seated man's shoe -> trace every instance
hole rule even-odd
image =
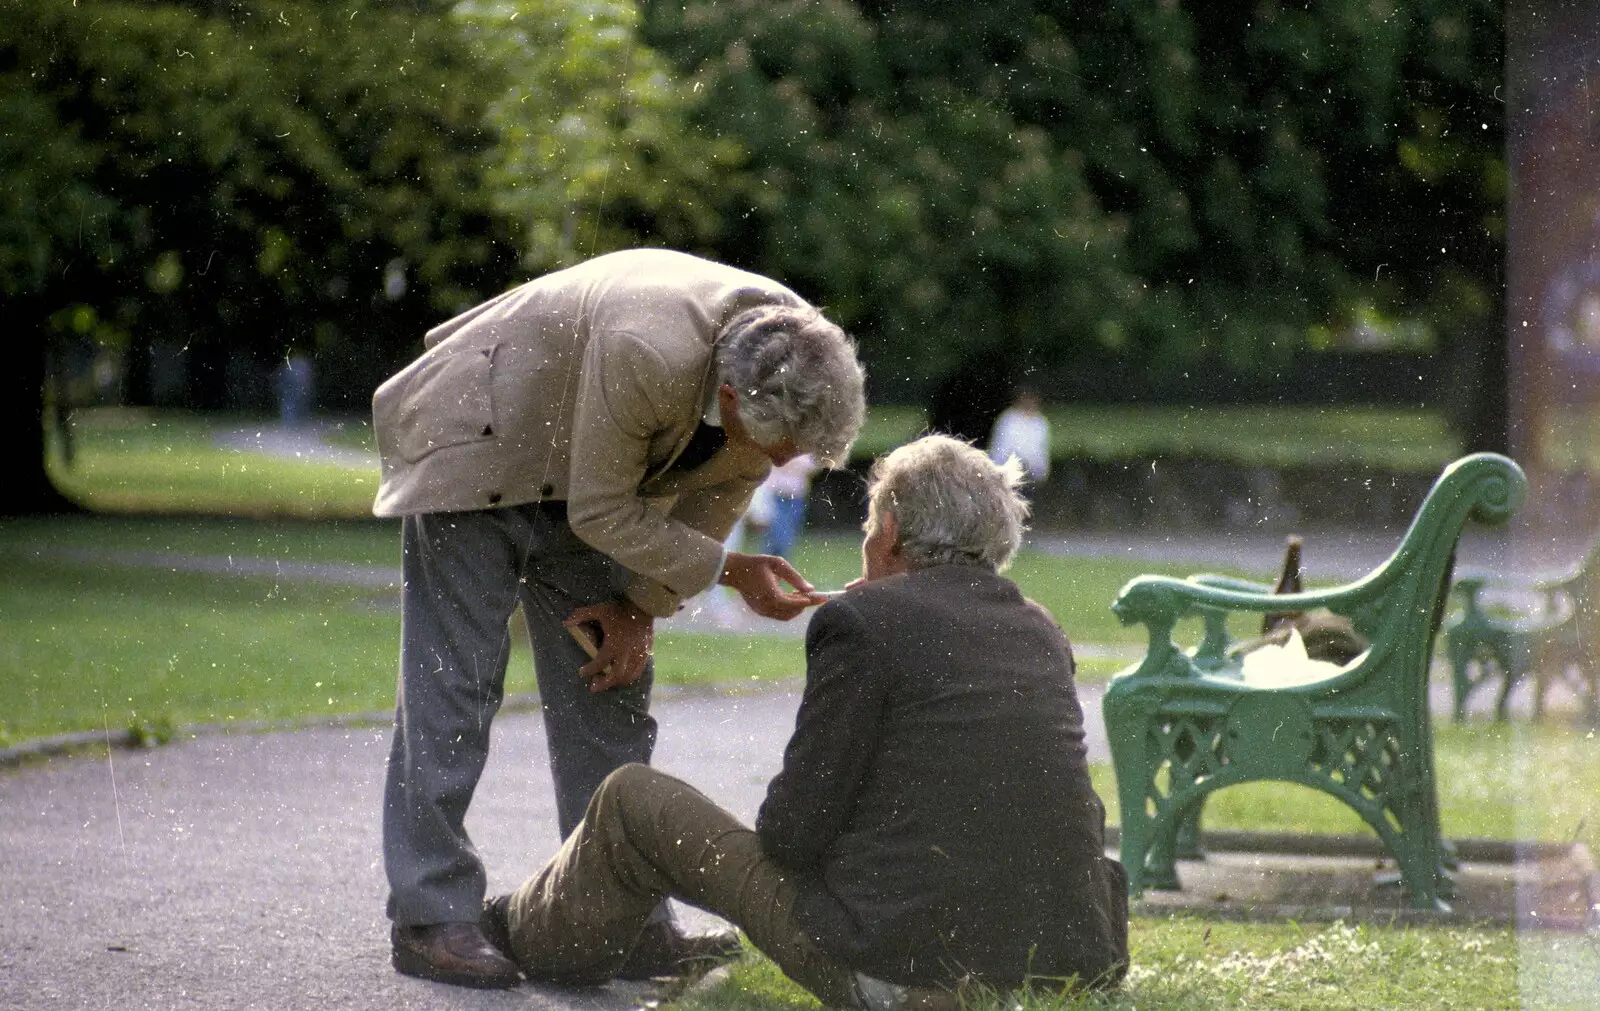
[[[485,899],[479,925],[487,941],[509,960],[520,965],[511,945],[509,926],[509,911],[510,895],[502,895]],[[609,982],[611,977],[607,975],[540,975],[528,971],[523,977],[566,986],[598,986]]]
[[[737,933],[729,930],[697,935],[684,935],[671,922],[653,921],[647,925],[617,973],[617,978],[628,980],[644,980],[665,976],[676,976],[695,970],[707,970],[737,957],[742,949]]]
[[[479,925],[485,937],[491,945],[509,960],[515,962],[516,958],[512,950],[509,932],[509,895],[503,895],[485,899]]]
[[[506,989],[518,985],[522,978],[516,966],[489,941],[478,923],[457,922],[417,926],[393,926],[391,933],[394,969],[403,974],[455,985],[483,989]]]

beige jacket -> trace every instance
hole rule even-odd
[[[771,467],[763,453],[728,446],[693,471],[667,473],[702,418],[716,422],[714,339],[728,319],[747,308],[768,304],[805,305],[793,292],[769,279],[681,253],[662,250],[634,250],[608,254],[516,287],[428,331],[423,355],[378,388],[372,404],[383,477],[373,511],[380,516],[484,509],[565,498],[570,522],[578,536],[631,571],[627,596],[651,614],[669,615],[685,598],[712,585],[721,573],[722,541]]]

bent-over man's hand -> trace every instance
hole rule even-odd
[[[576,608],[563,624],[570,629],[588,623],[599,624],[601,631],[601,640],[591,661],[579,668],[578,675],[592,679],[589,685],[590,692],[599,692],[630,684],[639,678],[653,652],[653,617],[628,601],[613,601]]]
[[[738,591],[751,609],[764,617],[787,621],[802,613],[806,608],[821,602],[821,598],[814,597],[814,587],[783,558],[769,555],[751,555],[729,551],[720,583]],[[799,592],[787,592],[782,587],[781,582],[787,582]]]

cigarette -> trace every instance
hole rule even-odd
[[[810,596],[823,598],[831,600],[843,596],[847,591],[840,589],[838,590],[816,591],[811,591]]]

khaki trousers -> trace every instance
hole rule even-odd
[[[833,1007],[859,1007],[851,969],[819,950],[792,919],[796,888],[794,877],[763,854],[757,835],[688,784],[643,765],[632,764],[611,772],[595,793],[580,824],[548,864],[512,894],[507,918],[513,955],[531,978],[577,983],[604,981],[613,977],[659,901],[670,895],[718,915],[734,924],[790,978]]]

